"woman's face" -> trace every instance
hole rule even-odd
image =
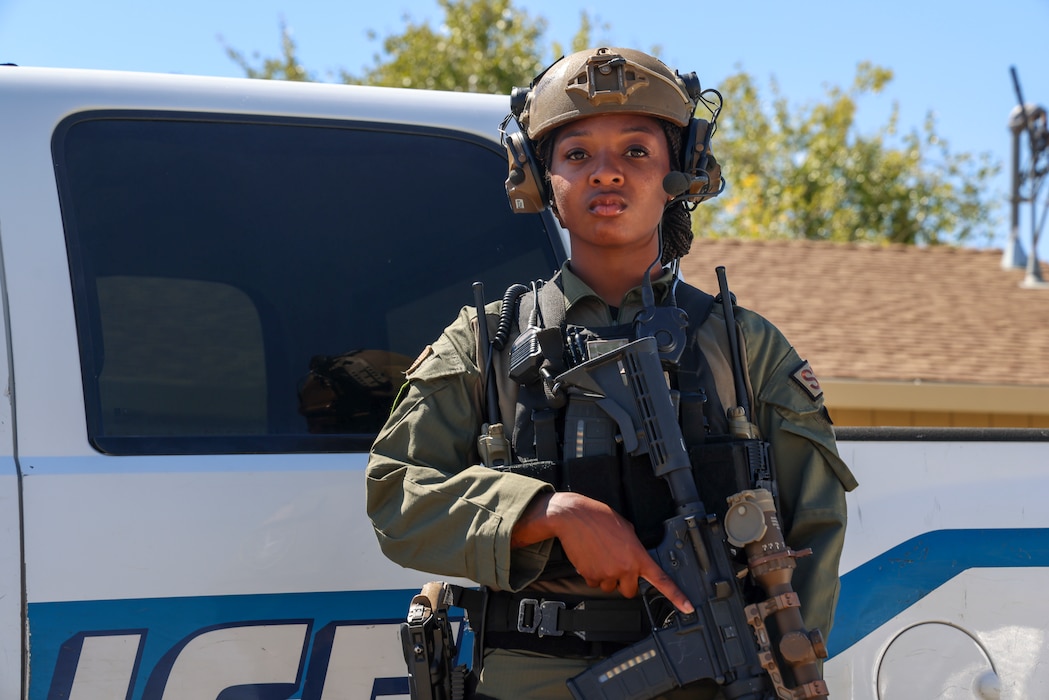
[[[660,122],[654,117],[612,114],[589,117],[564,125],[555,136],[550,166],[550,182],[557,213],[571,235],[574,255],[579,245],[642,250],[654,256],[658,248],[657,227],[670,196],[663,189],[663,178],[671,169],[666,137]]]

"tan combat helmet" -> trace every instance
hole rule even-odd
[[[690,95],[685,79],[677,74],[656,58],[632,49],[600,48],[595,51],[577,52],[555,63],[535,81],[527,92],[518,117],[520,125],[533,141],[564,123],[593,115],[611,113],[638,114],[662,118],[682,127],[687,126],[693,115],[698,97]],[[694,88],[698,90],[698,79],[691,73]]]
[[[696,107],[704,98],[696,73],[681,76],[655,57],[633,49],[604,47],[575,53],[559,60],[534,79],[529,88],[514,88],[511,94],[511,117],[516,118],[520,131],[502,134],[510,166],[506,187],[512,210],[517,213],[534,213],[546,208],[548,199],[543,166],[534,156],[534,147],[537,140],[562,125],[578,119],[600,114],[638,114],[662,119],[685,130],[682,140],[686,173],[680,176],[681,193],[689,192],[691,201],[701,201],[720,193],[720,167],[714,172],[716,164],[709,151],[709,140],[717,114],[709,121],[693,118]]]

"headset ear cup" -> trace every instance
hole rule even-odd
[[[527,137],[521,132],[515,132],[505,136],[503,141],[507,151],[509,170],[505,185],[510,206],[514,213],[537,213],[546,208],[548,199],[545,189],[542,171]]]
[[[690,201],[701,202],[716,196],[720,193],[722,185],[721,170],[720,165],[714,156],[709,145],[713,127],[707,120],[693,118],[689,124],[687,143],[684,154],[685,171],[693,177]],[[699,176],[702,171],[709,176],[705,179]]]
[[[710,128],[709,122],[704,119],[693,118],[689,123],[685,148],[682,159],[685,173],[695,173],[700,166]]]

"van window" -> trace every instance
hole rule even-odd
[[[385,418],[408,365],[473,298],[472,282],[484,282],[487,300],[497,299],[510,284],[552,274],[560,258],[550,218],[512,214],[504,198],[505,155],[495,143],[448,131],[359,123],[229,118],[208,115],[96,112],[67,118],[56,132],[53,145],[70,260],[90,442],[101,451],[114,454],[208,454],[250,452],[306,452],[367,449]]]

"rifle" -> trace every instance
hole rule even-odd
[[[745,490],[732,497],[724,524],[707,511],[700,498],[655,339],[646,336],[558,375],[554,387],[596,402],[618,425],[625,449],[632,454],[649,454],[655,475],[667,481],[677,514],[664,522],[664,539],[650,553],[697,609],[688,616],[676,611],[664,620],[656,620],[647,585],[643,594],[653,630],[650,636],[595,664],[568,681],[569,690],[577,700],[647,700],[669,690],[708,678],[721,686],[726,697],[743,700],[826,698],[828,693],[816,660],[827,655],[818,631],[808,632],[801,620],[798,597],[789,583],[797,554],[784,545],[772,496],[766,488]],[[770,596],[761,604],[745,605],[726,539],[747,552],[750,574]],[[786,687],[764,620],[773,613],[781,632],[778,654],[791,666],[798,687]]]

